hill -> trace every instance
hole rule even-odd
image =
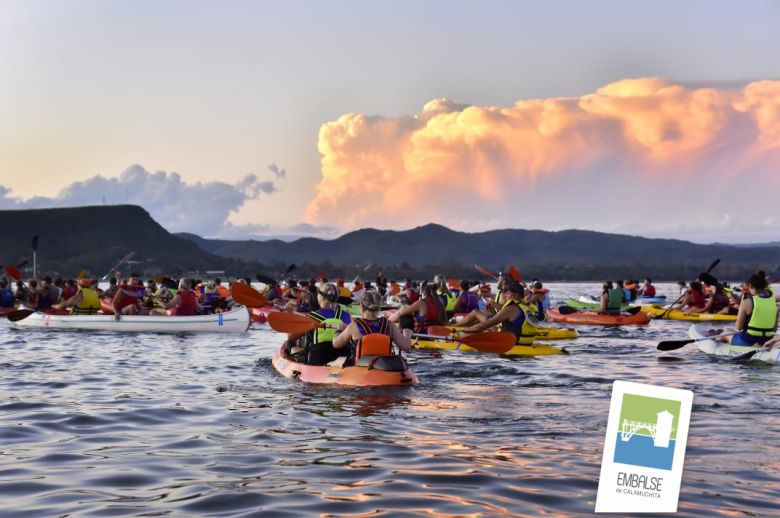
[[[521,268],[525,276],[557,280],[593,280],[650,276],[658,280],[692,279],[716,258],[723,260],[716,273],[722,278],[742,279],[757,268],[772,270],[780,261],[780,246],[739,247],[724,245],[702,245],[680,240],[647,238],[580,230],[568,230],[553,232],[536,230],[506,229],[475,233],[458,232],[434,223],[404,231],[364,229],[348,233],[334,240],[304,238],[291,242],[275,241],[235,241],[204,239],[190,235],[181,236],[195,241],[203,250],[222,256],[263,263],[277,262],[309,264],[308,271],[318,271],[316,265],[328,265],[333,275],[349,274],[362,264],[382,265],[397,276],[405,275],[404,271],[432,272],[442,270],[453,276],[474,276],[474,263],[498,270],[513,264]]]
[[[26,210],[0,211],[0,226],[3,230],[3,245],[0,249],[0,264],[17,264],[25,259],[29,262],[23,270],[25,275],[31,274],[32,258],[32,236],[38,236],[38,259],[39,271],[45,274],[74,276],[84,268],[94,276],[103,276],[122,258],[131,251],[135,252],[133,260],[138,262],[125,267],[125,274],[131,268],[148,277],[164,273],[176,275],[182,272],[213,269],[254,272],[258,266],[244,265],[239,261],[208,253],[191,241],[171,234],[161,226],[141,207],[128,205]]]

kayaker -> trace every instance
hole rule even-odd
[[[15,297],[13,292],[8,286],[8,281],[4,278],[0,278],[0,307],[9,308],[14,307],[15,303]]]
[[[737,318],[736,328],[739,332],[731,337],[730,344],[735,345],[751,346],[766,344],[771,340],[777,329],[777,320],[778,310],[774,294],[769,288],[766,278],[758,274],[753,274],[747,281],[750,296],[745,296],[740,305]],[[769,346],[774,345],[774,341]]]
[[[112,306],[116,319],[119,320],[121,315],[133,315],[138,314],[140,307],[139,303],[145,294],[145,290],[140,283],[140,276],[136,273],[131,273],[127,281],[118,286],[112,301]]]
[[[689,313],[698,312],[702,311],[706,304],[706,300],[702,283],[698,281],[692,281],[682,301],[679,305],[681,311]]]
[[[340,298],[347,298],[352,299],[352,293],[350,289],[346,287],[344,279],[340,278],[337,281],[338,294]]]
[[[469,313],[472,311],[479,309],[479,297],[475,292],[471,291],[472,283],[466,280],[460,280],[461,291],[456,301],[455,309],[455,313]]]
[[[638,281],[634,280],[625,280],[623,284],[624,294],[624,299],[627,303],[635,300],[637,295],[638,289]]]
[[[289,336],[288,343],[292,344],[297,340],[305,336],[304,351],[308,350],[308,364],[315,365],[324,365],[336,359],[341,355],[341,351],[334,349],[332,341],[337,331],[343,331],[351,322],[350,314],[337,303],[339,297],[337,288],[332,284],[324,283],[317,292],[317,297],[320,308],[307,314],[307,316],[327,327],[319,328],[309,332]]]
[[[383,270],[380,269],[376,278],[376,283],[377,289],[380,295],[384,296],[387,292],[388,286],[388,282]]]
[[[535,313],[536,307],[528,305],[524,300],[525,290],[520,282],[510,280],[505,283],[505,292],[504,301],[501,308],[496,315],[476,323],[460,326],[460,330],[465,333],[477,333],[497,326],[498,331],[512,332],[516,337],[516,343],[524,345],[532,344],[537,334],[536,328],[527,317],[527,313]],[[479,318],[480,313],[474,311],[475,318]]]
[[[458,297],[452,291],[449,286],[446,278],[442,275],[435,275],[434,282],[437,289],[437,293],[445,310],[447,319],[451,318],[454,313]]]
[[[38,302],[37,309],[44,309],[49,308],[58,303],[60,298],[60,289],[52,284],[52,279],[49,275],[40,280],[40,285],[38,291]]]
[[[437,293],[436,285],[432,284],[426,284],[422,290],[422,298],[411,304],[401,308],[391,316],[390,321],[398,324],[408,337],[412,332],[421,333],[426,333],[429,326],[434,325],[443,325],[446,321],[445,310]]]
[[[411,340],[401,331],[399,327],[394,325],[386,318],[377,315],[381,305],[381,297],[377,292],[366,291],[360,300],[361,317],[355,319],[340,333],[333,338],[333,348],[347,353],[345,361],[343,365],[351,365],[355,364],[356,349],[364,335],[376,333],[386,334],[391,339],[391,344],[395,344],[398,348],[404,351],[411,351]]]
[[[730,299],[724,290],[723,286],[715,280],[713,285],[708,283],[714,280],[709,278],[703,283],[706,293],[706,300],[705,305],[701,308],[692,308],[687,313],[729,314],[730,304]]]
[[[191,287],[190,281],[186,278],[183,278],[179,281],[177,293],[170,302],[164,305],[164,308],[170,316],[190,316],[203,313],[203,308],[197,299],[197,295]]]
[[[652,283],[652,279],[648,277],[644,279],[643,286],[639,291],[637,295],[638,298],[652,298],[656,297],[656,289]]]
[[[617,281],[618,288],[613,287],[613,283],[610,281],[605,281],[603,285],[603,289],[600,301],[600,306],[598,313],[611,315],[620,314],[624,300],[624,295],[622,286],[622,281]]]
[[[65,301],[54,306],[57,309],[62,309],[71,308],[71,314],[96,314],[101,308],[100,300],[98,294],[93,285],[90,279],[83,278],[78,280],[78,289],[77,293]]]
[[[544,288],[542,282],[536,279],[532,281],[531,288],[531,292],[528,301],[531,304],[535,304],[541,311],[543,313],[552,307],[549,295],[549,289]]]

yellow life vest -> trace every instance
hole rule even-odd
[[[537,334],[537,328],[530,323],[526,313],[534,313],[534,308],[528,305],[521,300],[513,299],[508,301],[502,306],[502,310],[507,307],[513,305],[518,307],[520,314],[514,321],[508,322],[502,322],[499,326],[499,330],[513,333],[516,337],[516,343],[519,345],[532,345]],[[522,324],[519,322],[522,317]]]
[[[71,313],[74,314],[94,314],[101,309],[101,306],[98,294],[93,288],[78,287],[78,293],[81,293],[82,297],[81,301],[77,305],[72,308]]]

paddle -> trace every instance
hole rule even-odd
[[[516,345],[516,338],[514,334],[506,332],[485,332],[456,337],[441,336],[437,334],[413,334],[412,336],[420,338],[429,338],[460,343],[482,352],[500,354],[506,353]],[[434,327],[442,327],[440,326],[431,326]]]
[[[7,314],[7,319],[11,322],[16,322],[22,320],[26,318],[30,315],[36,312],[36,311],[28,309],[22,309],[16,310],[11,312]]]
[[[234,301],[242,305],[249,307],[261,307],[268,306],[269,302],[265,296],[249,285],[235,282],[230,285],[231,295]]]
[[[285,312],[272,312],[267,315],[268,322],[271,328],[278,332],[290,334],[294,334],[305,333],[314,329],[326,327],[323,324],[303,315]]]
[[[568,315],[580,312],[580,310],[567,305],[563,305],[558,307],[558,311],[563,315]],[[641,307],[631,307],[621,312],[630,315],[636,315],[641,311]]]
[[[474,265],[474,266],[476,270],[483,274],[496,280],[497,280],[497,276],[493,274],[493,273],[477,264]]]
[[[5,265],[4,268],[5,273],[9,275],[12,278],[17,281],[21,281],[22,278],[18,268],[12,265]]]
[[[362,275],[370,269],[373,264],[374,263],[368,263],[370,264],[366,265],[362,272],[357,275],[356,276],[353,280],[352,283],[353,285],[357,283]]]
[[[522,282],[522,278],[519,272],[515,267],[510,265],[508,272],[511,278],[517,282]]]
[[[447,283],[449,288],[455,290],[461,290],[461,286],[459,281],[452,279],[448,279]]]
[[[117,270],[134,256],[136,252],[132,251],[125,256],[106,274],[100,279],[104,281],[107,280],[112,273]]]
[[[283,274],[283,276],[287,276],[289,274],[297,268],[297,265],[293,263],[294,264],[290,264]]]
[[[670,305],[668,307],[665,312],[654,318],[664,319],[668,314],[674,307],[676,305],[684,298],[687,292],[682,294]],[[708,274],[720,263],[720,258],[718,258],[709,266],[705,273]]]
[[[657,349],[663,351],[669,351],[678,349],[684,347],[685,345],[701,341],[712,340],[737,334],[739,333],[735,331],[718,335],[704,337],[700,338],[679,340],[674,340],[662,341],[657,344]]]

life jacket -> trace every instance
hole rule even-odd
[[[219,296],[219,298],[225,299],[229,298],[229,291],[227,287],[223,286],[221,284],[217,286],[216,287],[217,292]]]
[[[774,296],[752,296],[753,308],[745,330],[750,335],[760,337],[770,337],[774,334],[777,327],[777,317],[778,311],[776,301]]]
[[[486,296],[490,295],[492,290],[489,284],[482,284],[479,289],[480,292],[482,296]]]
[[[125,293],[117,302],[116,307],[120,310],[125,307],[134,304],[138,304],[139,297]],[[118,289],[122,289],[128,291],[137,292],[141,290],[137,287],[132,287],[126,284],[122,284]]]
[[[325,342],[332,342],[339,327],[343,322],[342,317],[345,313],[340,305],[335,308],[320,309],[309,313],[308,317],[325,325],[325,328],[317,328],[311,332],[313,346]],[[333,313],[333,316],[326,316],[324,312]]]
[[[371,355],[374,356],[387,356],[392,354],[391,335],[392,331],[391,324],[387,318],[382,317],[376,320],[368,320],[357,317],[354,321],[362,338],[356,342],[353,341],[351,349],[351,361],[356,362],[363,356]],[[377,334],[386,336],[387,340],[376,341],[374,340],[364,342],[363,338],[373,334]]]
[[[352,291],[348,288],[344,286],[340,286],[342,287],[339,287],[339,297],[348,298],[352,298]]]
[[[417,312],[414,313],[415,325],[415,332],[420,333],[427,333],[427,328],[431,325],[439,325],[441,322],[441,315],[439,315],[439,309],[435,303],[429,299],[425,298],[423,300],[426,306],[426,311],[424,316]]]
[[[189,290],[186,292],[182,292],[178,294],[181,300],[179,306],[171,309],[169,313],[173,316],[191,316],[196,313],[197,305],[197,297],[194,291]]]
[[[71,288],[65,287],[67,288],[63,288],[63,299],[66,300],[70,299],[78,293],[78,289],[76,288]]]
[[[93,288],[79,287],[77,292],[82,294],[82,300],[76,305],[72,307],[71,312],[73,314],[92,314],[97,313],[97,311],[101,309],[101,303],[97,293]]]
[[[657,296],[656,295],[656,290],[654,286],[648,284],[647,288],[645,288],[643,292],[643,296],[648,298]]]
[[[549,289],[545,288],[535,289],[533,291],[533,295],[543,295],[537,302],[537,303],[541,310],[546,310],[551,308],[551,303],[549,295]]]
[[[438,292],[442,300],[446,312],[451,313],[455,311],[457,301],[457,297],[450,289]]]
[[[499,331],[512,332],[516,337],[516,343],[522,345],[532,345],[537,333],[537,328],[531,324],[526,317],[526,312],[530,312],[534,310],[520,300],[514,299],[508,301],[502,306],[502,310],[510,306],[516,306],[519,310],[519,316],[513,320],[502,322],[498,327]]]
[[[691,299],[693,299],[692,303],[689,303],[689,306],[693,307],[702,308],[705,306],[705,298],[703,294],[694,290],[689,290],[688,295]]]
[[[417,301],[420,300],[420,296],[418,292],[413,289],[411,289],[407,291],[407,302],[408,304],[412,304]]]
[[[624,291],[619,288],[610,288],[608,291],[609,299],[607,305],[607,311],[620,311],[622,307],[624,299]]]

